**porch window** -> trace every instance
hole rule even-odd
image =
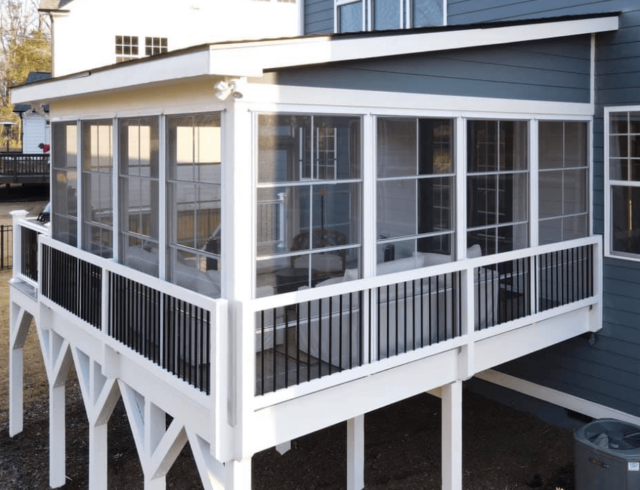
[[[588,156],[588,122],[540,121],[539,126],[539,243],[544,244],[586,237],[588,233]]]
[[[77,209],[77,190],[78,178],[77,174],[78,138],[78,127],[76,122],[60,122],[52,124],[52,138],[53,142],[52,163],[52,237],[71,246],[77,246],[77,222],[78,218]]]
[[[439,264],[454,260],[455,173],[454,156],[453,119],[379,118],[377,124],[377,251],[378,273],[387,273]]]
[[[167,192],[169,281],[213,298],[220,297],[221,181],[221,121],[220,114],[167,116]]]
[[[361,254],[361,122],[359,117],[261,114],[258,118],[258,161],[257,218],[257,296],[294,291],[302,287],[313,287],[359,277]]]
[[[159,273],[158,265],[159,245],[159,173],[159,118],[123,119],[119,121],[119,132],[118,136],[120,181],[119,185],[120,199],[120,260],[128,266],[157,277]]]
[[[484,256],[528,247],[529,241],[528,212],[529,193],[528,188],[528,123],[523,121],[501,121],[474,120],[468,121],[467,132],[467,243],[469,247],[479,245]]]
[[[624,110],[624,108],[608,110],[605,115],[608,119],[608,132],[605,136],[608,140],[608,155],[606,168],[607,182],[607,208],[606,218],[609,224],[607,228],[609,235],[607,243],[610,255],[640,260],[640,112],[634,106],[635,111]]]
[[[113,256],[113,165],[112,142],[112,120],[98,120],[82,122],[82,214],[83,224],[82,243],[83,249],[100,256],[109,258]]]

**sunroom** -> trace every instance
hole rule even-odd
[[[23,254],[39,249],[39,271],[22,269],[15,279],[40,290],[39,303],[70,318],[122,356],[139,355],[214,399],[215,431],[212,453],[219,461],[236,459],[426,390],[439,388],[528,353],[601,327],[601,241],[591,230],[593,33],[617,29],[616,16],[588,16],[551,22],[525,21],[457,31],[449,28],[203,46],[14,89],[14,102],[50,102],[52,126],[52,215],[50,233],[21,218]],[[349,389],[354,402],[326,411],[321,400],[339,396]],[[235,443],[225,427],[236,427]],[[388,388],[376,391],[377,380]]]

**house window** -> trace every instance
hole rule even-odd
[[[359,32],[365,30],[385,30],[442,25],[445,23],[444,14],[443,0],[335,0],[336,31],[344,33],[349,32]]]
[[[365,29],[363,21],[364,17],[364,11],[363,13],[364,4],[362,0],[353,1],[347,0],[337,0],[336,6],[337,12],[337,18],[338,32],[344,33],[353,32],[359,32]]]
[[[53,143],[52,160],[52,235],[55,239],[72,246],[77,246],[77,190],[78,178],[77,174],[78,136],[78,127],[76,122],[60,122],[52,124],[52,139]]]
[[[470,120],[467,127],[467,246],[480,245],[483,256],[524,248],[528,246],[529,239],[528,220],[528,123],[521,121],[504,121]]]
[[[539,243],[543,244],[584,237],[588,236],[588,184],[589,180],[588,169],[588,122],[540,121],[539,126]]]
[[[257,219],[257,295],[261,296],[298,290],[302,287],[313,287],[341,281],[345,278],[354,279],[359,276],[361,253],[362,216],[361,139],[361,121],[359,117],[342,116],[287,115],[263,114],[258,116],[258,162]]]
[[[139,54],[138,41],[138,36],[115,36],[115,45],[116,63],[137,59]]]
[[[379,118],[377,122],[377,252],[378,274],[438,264],[453,260],[454,248],[455,178],[453,124],[453,119]],[[392,266],[380,266],[380,263],[394,262]]]
[[[82,212],[83,225],[82,236],[82,243],[83,249],[100,256],[109,258],[113,256],[113,166],[112,143],[112,120],[99,120],[82,122]]]
[[[168,52],[168,42],[167,38],[151,37],[145,37],[145,55],[148,56],[156,55]]]
[[[608,151],[605,170],[606,174],[606,216],[609,224],[607,230],[609,235],[607,241],[608,254],[620,257],[625,257],[640,260],[640,109],[632,107],[637,110],[613,109],[607,109],[605,115],[608,125],[605,136],[608,140]]]
[[[120,119],[119,124],[118,144],[119,152],[119,181],[120,236],[120,259],[125,265],[157,277],[159,273],[159,216],[159,172],[159,126],[158,117],[152,118]]]
[[[168,248],[169,280],[181,286],[198,292],[209,297],[220,298],[221,188],[221,114],[200,114],[167,116],[167,188]]]

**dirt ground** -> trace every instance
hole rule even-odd
[[[520,489],[573,490],[573,440],[571,432],[551,427],[534,417],[488,400],[465,390],[463,420],[463,465],[465,490],[515,490]],[[365,421],[365,480],[367,489],[437,490],[441,488],[440,457],[440,400],[425,394],[367,414]],[[0,271],[0,488],[4,490],[48,489],[48,386],[35,328],[31,328],[25,347],[24,397],[25,405],[24,432],[11,439],[8,432],[8,375],[9,281],[12,271]],[[257,490],[336,490],[344,488],[346,479],[346,424],[340,424],[293,441],[292,450],[281,456],[272,448],[253,457],[253,488]],[[67,490],[87,489],[88,484],[88,425],[79,388],[73,371],[67,386]],[[134,443],[123,406],[119,403],[109,423],[109,489],[128,490],[143,487],[143,478]],[[202,488],[190,449],[186,447],[167,477],[167,487],[176,490],[189,490]],[[43,203],[29,203],[19,209],[33,205],[33,212],[39,212]],[[5,205],[0,205],[0,220],[6,214]]]

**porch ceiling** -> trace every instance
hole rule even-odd
[[[12,103],[48,102],[67,97],[109,91],[150,84],[174,83],[181,80],[205,77],[258,77],[269,71],[285,68],[439,51],[557,38],[617,30],[619,26],[618,14],[614,14],[479,25],[344,35],[318,36],[258,41],[210,44],[172,52],[165,55],[114,65],[37,83],[13,88],[11,95]]]

